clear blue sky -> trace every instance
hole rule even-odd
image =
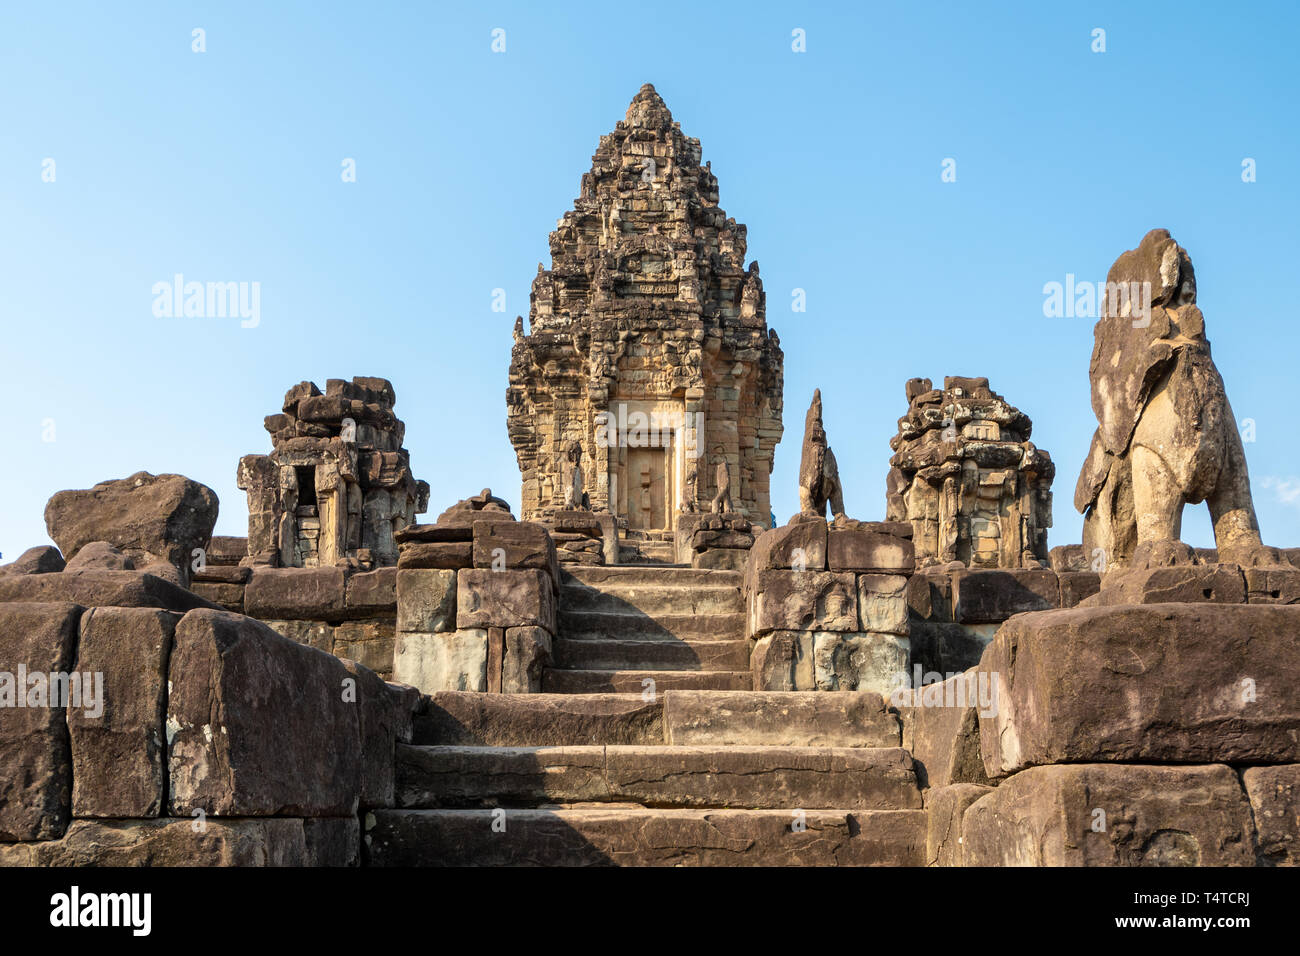
[[[910,376],[979,375],[1034,419],[1034,440],[1058,462],[1053,545],[1081,539],[1071,493],[1095,423],[1089,402],[1090,319],[1044,318],[1042,285],[1071,274],[1094,282],[1151,227],[1168,227],[1193,258],[1209,336],[1238,419],[1253,418],[1256,441],[1245,445],[1266,542],[1300,546],[1300,463],[1290,400],[1300,342],[1293,302],[1300,216],[1296,4],[851,3],[457,4],[215,3],[6,3],[0,11],[0,361],[7,425],[0,479],[0,548],[5,560],[46,539],[41,511],[51,493],[142,470],[183,473],[216,489],[222,502],[218,533],[244,534],[247,506],[234,481],[239,456],[271,448],[261,424],[294,382],[377,374],[393,380],[416,475],[430,481],[432,513],[488,485],[518,508],[519,476],[504,424],[510,335],[555,222],[571,205],[600,135],[611,130],[642,83],[652,81],[719,177],[723,208],[747,226],[786,356],[786,437],[776,454],[772,502],[781,521],[793,511],[802,415],[819,385],[851,516],[882,518],[889,446]],[[151,286],[178,273],[195,280],[261,282],[261,324],[243,329],[237,319],[155,318]],[[1204,507],[1188,509],[1183,537],[1200,546],[1212,540]],[[806,289],[807,312],[791,312],[791,289]],[[1256,159],[1258,182],[1241,182],[1243,158]],[[356,159],[357,183],[341,182],[343,159]],[[492,289],[506,289],[507,313],[492,312]],[[207,53],[191,52],[193,28],[205,29]],[[941,183],[941,163],[956,159],[957,182]],[[791,52],[793,29],[806,30],[806,53]],[[492,53],[492,29],[505,29],[506,52]],[[1106,53],[1091,52],[1096,27],[1106,29]],[[55,182],[41,181],[44,159],[55,159]]]

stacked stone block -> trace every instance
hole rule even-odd
[[[762,533],[755,542],[745,571],[746,633],[754,642],[750,661],[756,690],[869,690],[889,694],[907,674],[910,656],[906,574],[912,570],[914,558],[906,528],[883,523],[836,529],[820,518],[800,516],[789,524]]]
[[[749,520],[735,513],[709,514],[681,514],[677,519],[674,543],[675,562],[702,569],[745,571],[749,552],[755,541],[753,525]]]
[[[1300,663],[1300,605],[1237,605],[1205,601],[1081,606],[1020,614],[1003,624],[976,669],[960,678],[994,688],[993,700],[945,710],[937,696],[931,707],[914,697],[904,712],[904,742],[914,747],[919,776],[928,778],[932,833],[930,863],[940,865],[1295,865],[1300,862],[1300,699],[1292,681]]]
[[[619,532],[617,519],[611,513],[574,510],[555,511],[544,523],[556,547],[558,560],[561,565],[579,565],[600,566],[619,563]]]
[[[248,563],[284,567],[329,567],[338,564],[367,569],[395,564],[398,550],[392,536],[427,508],[428,484],[412,477],[407,450],[402,447],[405,426],[392,412],[396,400],[392,384],[383,378],[357,377],[350,381],[328,380],[324,395],[313,382],[301,382],[286,393],[281,412],[267,417],[264,425],[272,437],[273,451],[268,455],[247,455],[239,461],[238,486],[247,492],[249,516]]]
[[[368,669],[287,640],[253,618],[229,612],[153,574],[131,570],[57,569],[53,561],[38,570],[0,574],[0,687],[0,865],[356,865],[360,858],[360,813],[392,805],[396,741],[409,739],[420,697],[411,689],[387,684]]]
[[[550,660],[556,620],[559,561],[555,544],[543,524],[516,521],[507,511],[452,511],[435,524],[410,527],[398,536],[401,549],[397,571],[397,641],[394,662],[395,677],[428,693],[449,690],[501,693],[536,693],[541,691],[542,672]]]

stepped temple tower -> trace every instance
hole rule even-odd
[[[507,395],[509,433],[522,475],[521,518],[541,521],[564,509],[571,442],[580,444],[583,485],[594,511],[610,511],[630,532],[672,531],[677,514],[708,510],[720,474],[729,474],[734,511],[765,527],[770,516],[769,485],[774,450],[782,435],[783,358],[776,333],[766,328],[764,295],[757,262],[745,267],[746,229],[719,208],[718,180],[701,160],[700,141],[686,136],[649,83],[639,91],[613,133],[602,137],[578,199],[550,235],[551,269],[540,266],[532,285],[528,333],[516,321]]]

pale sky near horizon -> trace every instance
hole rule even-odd
[[[769,315],[785,349],[785,430],[771,482],[778,521],[794,512],[803,413],[818,386],[851,517],[882,519],[888,455],[910,376],[979,375],[1034,420],[1033,440],[1056,460],[1054,546],[1081,540],[1072,491],[1095,424],[1087,383],[1093,319],[1044,316],[1044,284],[1104,280],[1109,264],[1153,227],[1167,227],[1192,256],[1206,327],[1238,421],[1250,419],[1246,451],[1265,542],[1300,546],[1300,469],[1295,421],[1279,389],[1293,378],[1300,337],[1286,284],[1296,273],[1300,208],[1299,78],[1293,49],[1300,13],[1294,4],[1060,3],[660,3],[637,11],[600,4],[140,3],[117,8],[89,3],[7,4],[0,11],[0,365],[9,425],[0,475],[0,563],[46,541],[42,508],[52,493],[143,470],[182,473],[214,488],[222,502],[217,534],[245,534],[246,504],[234,481],[239,456],[271,450],[262,422],[295,382],[373,374],[393,381],[415,475],[431,483],[431,514],[487,485],[518,509],[519,475],[505,427],[505,391],[514,316],[527,313],[529,285],[602,134],[611,131],[642,83],[652,82],[719,178],[722,208],[748,226],[749,256],[761,262]],[[180,273],[188,280],[259,283],[260,319],[157,317],[152,288]],[[1186,510],[1184,540],[1212,544],[1206,510]],[[807,312],[792,312],[793,289],[806,290]],[[505,289],[506,312],[492,312],[494,289]],[[344,161],[355,160],[356,182],[343,182]],[[505,51],[493,52],[493,30],[504,30]],[[951,158],[957,181],[940,176]]]

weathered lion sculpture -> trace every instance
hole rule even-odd
[[[1074,504],[1085,516],[1083,538],[1087,555],[1103,555],[1106,567],[1145,567],[1191,561],[1191,549],[1179,542],[1183,504],[1209,502],[1220,562],[1252,566],[1278,563],[1277,552],[1262,546],[1241,438],[1205,333],[1203,316],[1196,303],[1196,282],[1190,258],[1165,229],[1149,231],[1137,248],[1123,253],[1109,270],[1090,366],[1092,404],[1099,423],[1077,485]]]

